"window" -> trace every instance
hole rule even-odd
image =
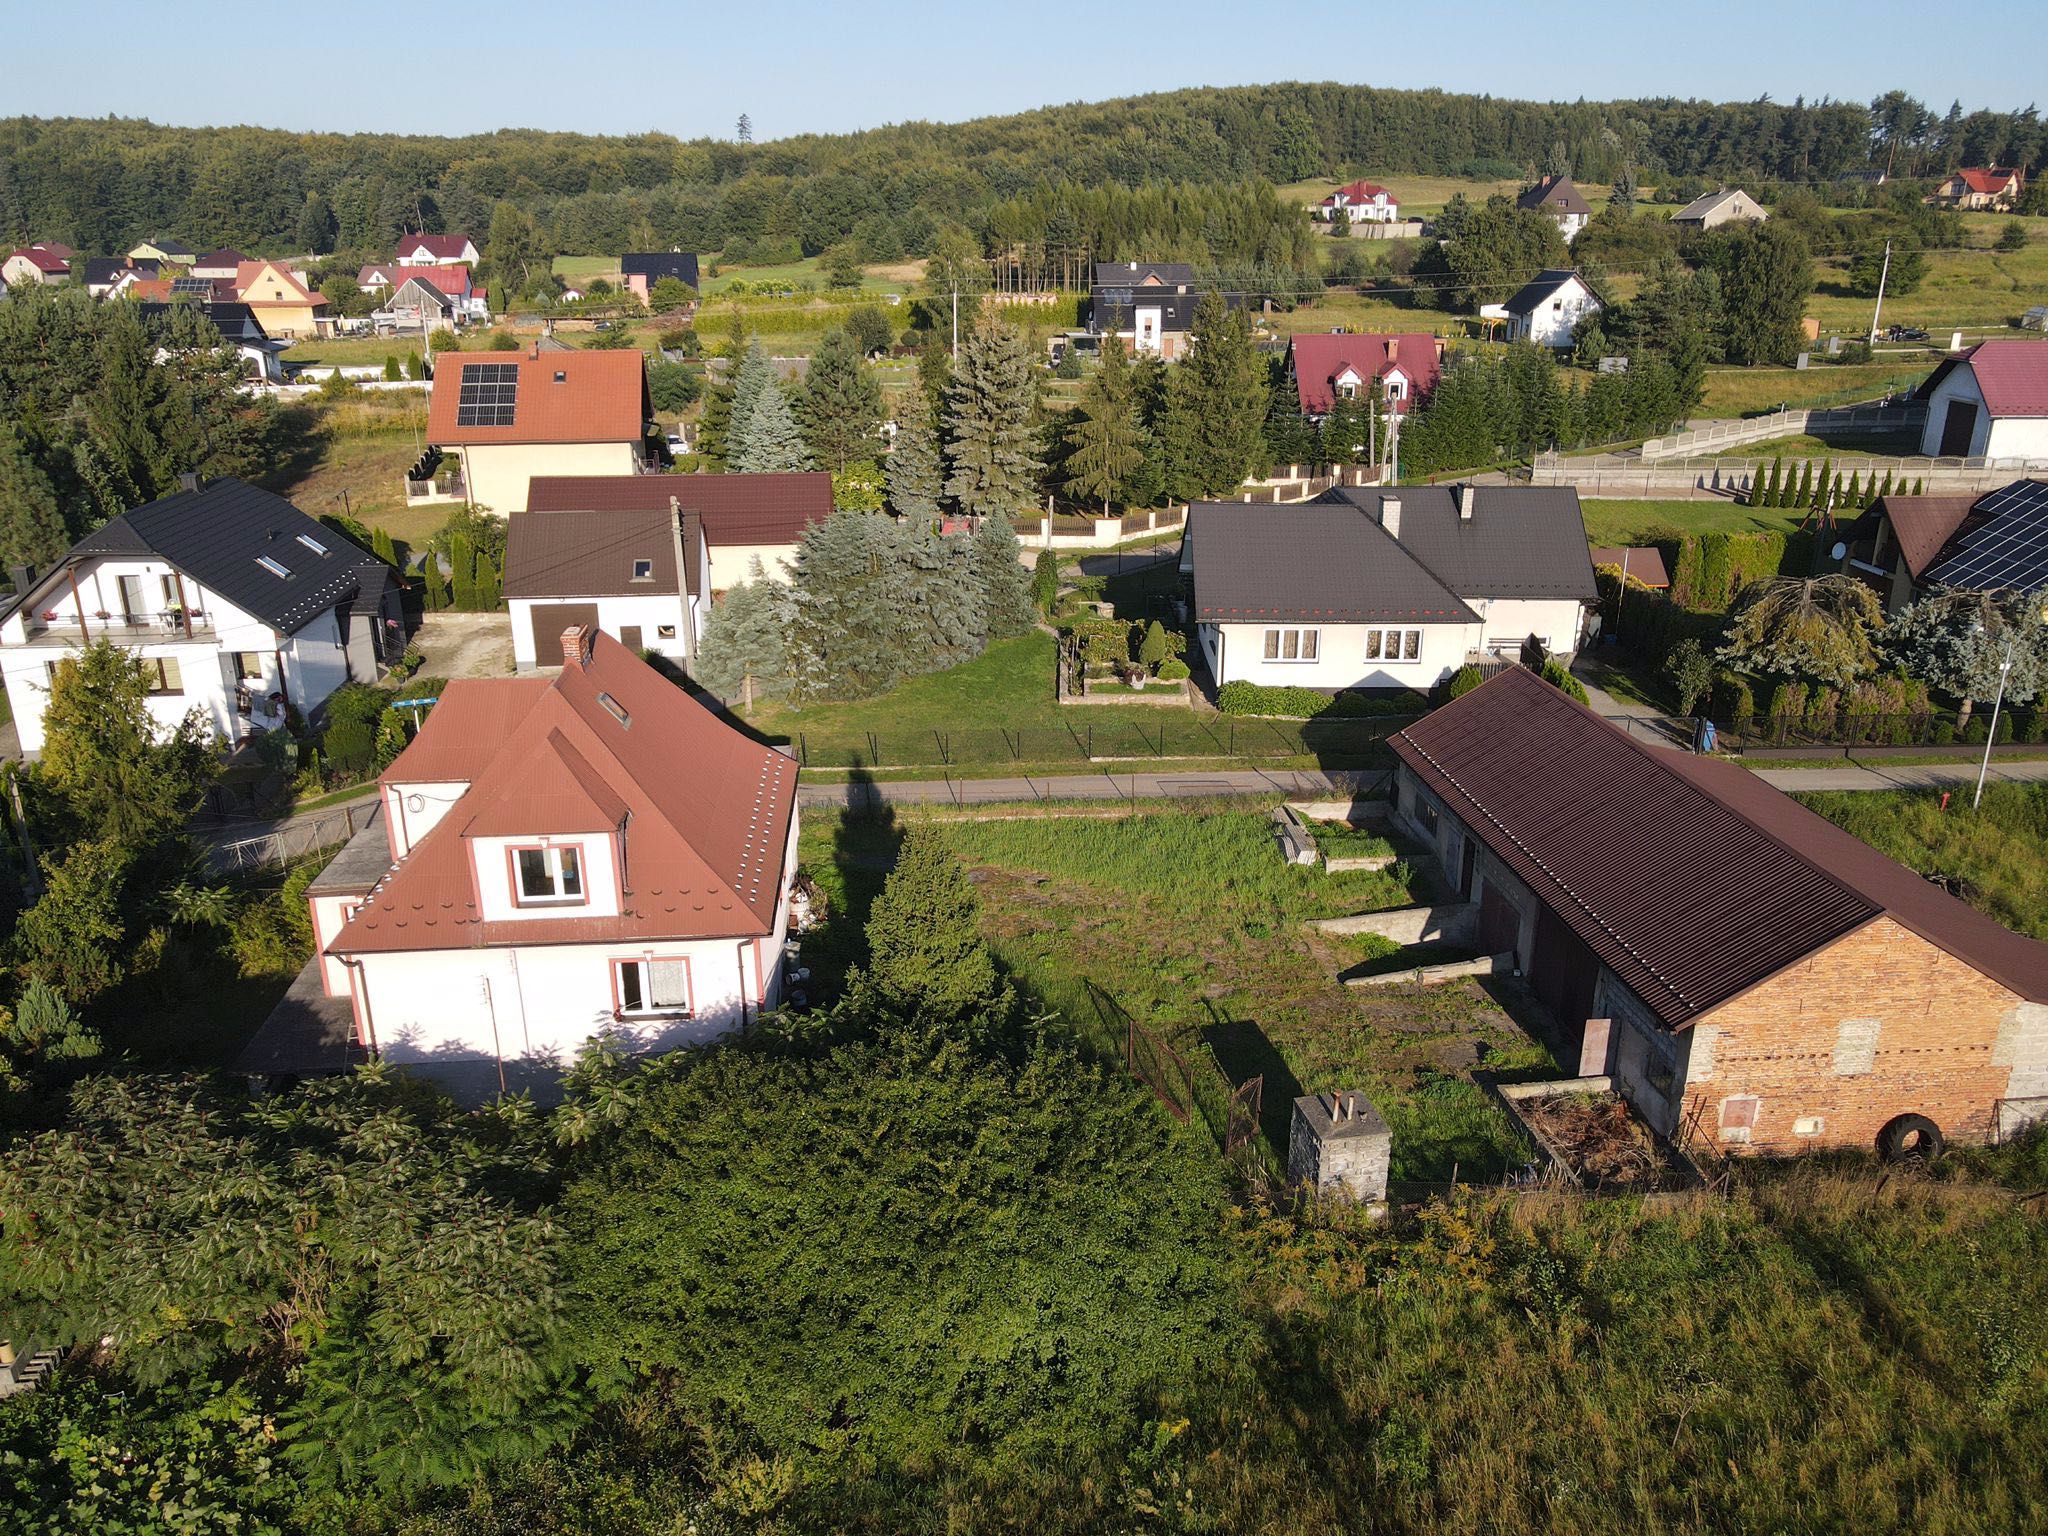
[[[247,681],[261,681],[265,676],[264,653],[242,652],[235,654],[238,678]]]
[[[662,639],[673,640],[676,636],[677,627],[671,623],[657,626],[658,637]]]
[[[1355,382],[1347,380],[1339,385],[1339,393],[1346,398],[1356,398],[1357,386]]]
[[[580,847],[552,845],[513,849],[515,895],[519,905],[558,904],[580,904],[586,900],[580,865]]]
[[[1401,662],[1420,660],[1423,632],[1419,629],[1366,629],[1365,634],[1365,659],[1369,661]]]
[[[614,988],[618,1012],[623,1015],[676,1014],[689,1015],[692,1011],[688,960],[683,958],[650,958],[614,962]]]
[[[296,536],[297,542],[316,554],[325,555],[328,547],[309,535],[302,533]]]
[[[597,696],[597,702],[625,728],[631,729],[631,718],[629,712],[609,692],[600,692]]]
[[[287,578],[291,575],[289,569],[281,563],[268,556],[257,557],[257,564],[274,575],[283,578]]]
[[[156,695],[177,695],[183,693],[180,666],[174,657],[142,657],[141,661],[149,686],[149,693]]]
[[[632,580],[636,582],[644,582],[653,580],[654,562],[650,559],[634,559],[632,573]]]
[[[1319,629],[1266,629],[1264,636],[1264,658],[1269,661],[1298,662],[1313,662],[1319,659]]]

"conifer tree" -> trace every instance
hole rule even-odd
[[[1247,477],[1263,471],[1267,463],[1263,429],[1268,401],[1266,366],[1253,346],[1245,311],[1227,307],[1220,293],[1210,290],[1198,302],[1192,323],[1188,356],[1178,367],[1188,375],[1188,396],[1196,429],[1191,478],[1202,493],[1219,494],[1236,489]]]
[[[742,473],[784,473],[809,470],[815,466],[788,400],[781,387],[771,380],[756,398],[743,431],[736,433],[737,454],[730,466]]]
[[[943,475],[935,420],[928,396],[921,390],[910,390],[904,398],[894,445],[885,462],[890,509],[907,520],[930,522],[939,516]]]
[[[459,611],[473,611],[475,607],[475,558],[470,536],[465,532],[456,532],[450,540],[450,559],[452,567],[452,606]]]
[[[1853,472],[1843,499],[1843,507],[1848,510],[1859,510],[1863,503],[1860,471]]]
[[[1782,484],[1783,460],[1780,456],[1773,459],[1765,475],[1762,494],[1757,500],[1758,505],[1766,507],[1775,507],[1780,504],[1779,500]]]
[[[1050,614],[1057,600],[1059,587],[1058,557],[1051,548],[1042,548],[1035,561],[1032,576],[1032,595],[1034,604],[1041,614]]]
[[[1893,494],[1894,480],[1894,470],[1887,468],[1882,485],[1877,495],[1878,500]]]
[[[1028,633],[1035,626],[1036,614],[1031,598],[1031,576],[1022,563],[1021,549],[1008,517],[999,510],[987,514],[972,535],[973,561],[986,606],[986,633],[990,639],[1010,638]]]
[[[395,568],[399,564],[395,548],[388,530],[380,527],[373,531],[372,551],[378,559]]]
[[[788,652],[793,689],[799,699],[856,699],[883,692],[920,668],[914,664],[919,641],[912,589],[900,546],[903,537],[894,521],[866,514],[837,511],[805,529],[792,565]]]
[[[1826,512],[1832,504],[1834,488],[1833,479],[1832,458],[1828,457],[1823,462],[1816,484],[1812,505],[1818,510]]]
[[[759,556],[751,562],[748,580],[727,591],[712,609],[696,659],[696,678],[726,701],[750,712],[758,699],[776,697],[789,691],[790,681],[786,639],[791,613],[791,590],[767,577]]]
[[[502,605],[502,583],[500,574],[493,559],[488,552],[480,550],[476,554],[475,573],[472,586],[472,602],[476,611],[488,612],[495,611]]]
[[[1019,332],[985,316],[962,346],[959,363],[947,391],[947,494],[966,515],[979,517],[994,512],[1011,513],[1032,503],[1039,469],[1031,420],[1033,401],[1032,361]]]
[[[64,553],[70,543],[56,491],[10,422],[0,420],[0,564],[45,566]]]
[[[940,535],[928,522],[901,529],[899,548],[909,576],[911,611],[917,637],[905,661],[907,671],[921,672],[943,670],[974,658],[985,649],[988,638],[988,605],[977,562],[977,550],[967,535]]]
[[[423,555],[421,566],[424,583],[423,603],[427,611],[441,611],[449,605],[449,594],[445,576],[442,570],[438,552],[430,548]]]
[[[853,461],[871,457],[882,418],[881,388],[866,363],[858,343],[842,328],[825,335],[811,358],[795,408],[809,451],[820,467],[837,474]]]
[[[1924,476],[1916,477],[1912,494],[1916,496],[1924,495]]]
[[[894,868],[872,906],[866,928],[870,957],[868,968],[853,990],[870,991],[888,1010],[929,1022],[955,1022],[986,1008],[1003,995],[992,954],[979,928],[977,895],[940,829],[927,823],[911,828]]]
[[[1131,489],[1144,457],[1135,404],[1134,385],[1122,339],[1114,334],[1103,337],[1100,366],[1083,387],[1078,405],[1064,431],[1067,448],[1064,487],[1069,498],[1077,504],[1099,503],[1106,516],[1113,504],[1128,504]]]
[[[1797,490],[1791,505],[1803,509],[1812,506],[1814,485],[1813,476],[1813,467],[1810,460],[1802,460]]]

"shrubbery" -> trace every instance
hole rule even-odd
[[[1225,684],[1218,690],[1217,707],[1222,714],[1242,716],[1267,716],[1302,719],[1323,717],[1353,718],[1422,713],[1428,703],[1421,695],[1377,696],[1351,690],[1333,694],[1306,687],[1268,686],[1237,680]]]

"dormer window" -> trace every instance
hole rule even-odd
[[[633,563],[632,580],[636,582],[644,582],[653,580],[654,568],[654,562],[650,559],[636,559]]]
[[[581,871],[580,847],[576,845],[540,845],[510,849],[515,896],[520,906],[583,904],[587,898]]]

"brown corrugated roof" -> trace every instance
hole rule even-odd
[[[549,685],[548,678],[465,679],[448,685],[426,719],[431,728],[423,728],[380,777],[383,783],[412,784],[474,781],[498,753],[514,726],[529,714]]]
[[[490,743],[495,748],[465,795],[370,895],[329,947],[336,954],[495,946],[750,937],[772,932],[781,893],[781,863],[795,807],[796,763],[734,728],[607,635],[598,633],[584,665],[569,665],[553,680],[515,680],[533,691],[529,711]],[[477,904],[469,839],[476,836],[549,835],[590,830],[624,824],[626,887],[619,916],[485,921]],[[430,777],[406,761],[415,754],[437,770],[470,758],[474,745],[438,739],[472,730],[490,712],[508,707],[510,695],[472,705],[463,695],[504,683],[453,681],[412,746],[385,772],[385,783]]]
[[[666,510],[670,495],[702,514],[706,540],[711,546],[796,544],[808,524],[823,521],[833,510],[831,476],[823,471],[775,474],[701,474],[654,476],[534,476],[529,484],[528,512]]]
[[[1667,588],[1671,583],[1661,550],[1655,546],[1633,546],[1629,547],[1596,547],[1591,550],[1591,562],[1595,567],[1612,566],[1623,569],[1629,579],[1653,588]]]
[[[647,391],[643,354],[635,350],[547,352],[467,352],[437,357],[430,406],[429,437],[437,446],[585,442],[639,442],[652,413]],[[456,424],[462,376],[470,367],[511,363],[519,368],[512,421],[509,425],[463,426]]]
[[[1890,495],[1878,499],[1872,510],[1889,519],[1909,574],[1918,581],[1962,526],[1978,498],[1975,494]]]
[[[1884,913],[2025,998],[2048,1001],[2048,945],[2015,935],[1806,811],[1741,768],[1641,745],[1519,666],[1511,668],[1391,739],[1395,752],[1667,1026],[1677,1028]]]
[[[515,512],[508,521],[504,595],[508,598],[566,598],[672,594],[677,592],[673,530],[667,499],[657,507],[602,511]],[[634,580],[634,570],[640,560],[653,564],[648,579]],[[635,476],[610,478],[622,481],[662,481],[681,477]],[[696,593],[694,562],[685,560],[691,595]]]

